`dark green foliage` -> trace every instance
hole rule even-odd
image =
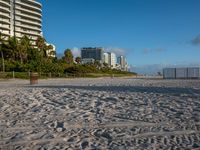
[[[96,67],[88,65],[74,65],[70,67],[65,69],[66,74],[67,73],[74,74],[78,74],[79,76],[79,74],[94,73],[94,72],[97,73],[99,72],[98,68],[97,70]]]
[[[66,77],[66,74],[70,76],[79,77],[91,77],[110,76],[113,74],[118,74],[118,76],[125,75],[130,75],[131,73],[119,71],[120,70],[115,70],[108,68],[107,64],[102,65],[99,61],[96,61],[92,64],[81,65],[81,58],[77,57],[75,60],[77,64],[74,63],[72,51],[70,49],[66,49],[64,53],[64,57],[61,59],[54,58],[46,54],[48,50],[52,49],[52,46],[46,45],[46,41],[43,37],[39,37],[35,44],[37,46],[33,46],[32,42],[26,35],[20,39],[14,38],[16,37],[11,37],[6,41],[0,36],[1,45],[0,46],[1,57],[0,60],[0,70],[1,74],[0,78],[3,77],[12,77],[12,73],[14,70],[16,78],[30,78],[27,74],[29,72],[38,72],[40,75],[45,74],[44,77],[48,77],[49,74],[56,77]],[[3,67],[2,62],[5,62],[5,72],[10,72],[6,74],[3,71]]]
[[[107,68],[102,68],[98,69],[96,66],[96,65],[89,64],[87,65],[74,65],[65,69],[65,73],[70,74],[77,75],[75,76],[91,77],[109,76],[110,76],[114,74],[118,76],[131,75],[135,75],[135,73],[132,73],[119,70]]]
[[[81,57],[76,57],[75,60],[77,64],[81,64]]]
[[[36,46],[33,46],[30,39],[26,36],[25,36],[20,39],[18,39],[15,37],[10,37],[7,41],[1,42],[1,51],[3,52],[5,61],[5,71],[10,72],[8,71],[25,72],[29,71],[42,72],[53,72],[57,73],[59,72],[63,73],[65,68],[62,62],[55,62],[54,58],[50,57],[47,56],[47,51],[53,48],[51,46],[47,46],[46,43],[45,39],[41,37],[38,37],[38,39],[36,42]],[[2,72],[2,65],[0,65],[0,69]],[[2,59],[1,57],[1,61],[2,63]]]
[[[71,50],[70,49],[66,49],[64,53],[64,58],[68,65],[69,64],[73,64],[73,55]]]

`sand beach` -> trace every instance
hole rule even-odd
[[[106,149],[120,150],[129,149],[147,149],[151,150],[162,149],[200,149],[200,80],[172,80],[150,79],[116,78],[98,78],[96,79],[84,78],[78,79],[62,79],[40,80],[38,85],[29,85],[29,80],[0,80],[0,149],[33,150],[31,149],[45,150],[64,149]]]

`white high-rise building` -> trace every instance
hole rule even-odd
[[[42,36],[42,29],[41,31],[42,23],[42,5],[38,2],[35,0],[0,0],[0,33],[5,36],[9,37],[10,36],[17,36],[15,37],[20,38],[25,35],[27,36],[34,41],[36,40],[38,36]]]
[[[16,38],[20,38],[26,35],[28,37],[31,39],[33,45],[35,45],[35,42],[39,36],[43,36],[42,33],[42,7],[41,3],[40,3],[35,0],[0,0],[0,34],[1,34],[6,37],[15,36]],[[48,51],[48,55],[52,57],[55,57],[55,53],[56,49],[54,45],[52,44],[48,44],[47,42],[47,45],[51,45],[54,49]],[[53,51],[54,53],[51,52]]]
[[[105,53],[103,54],[104,58],[103,56],[104,63],[109,64],[109,54],[107,53]]]
[[[120,66],[120,69],[123,71],[128,71],[128,64],[126,59],[125,56],[119,56],[117,60],[117,62]]]
[[[116,61],[117,63],[116,58],[116,54],[112,52],[110,54],[110,64],[111,68],[116,68]]]
[[[116,68],[116,54],[112,52],[106,52],[108,53],[104,53],[104,63],[109,64],[107,65],[111,68]]]

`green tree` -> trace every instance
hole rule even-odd
[[[47,56],[47,51],[48,49],[46,43],[46,41],[43,37],[39,36],[36,41],[36,46],[38,49],[41,55],[45,58],[47,58],[48,54]]]
[[[31,48],[32,46],[30,40],[27,36],[23,36],[20,40],[19,43],[20,41],[19,46],[19,53],[21,65],[23,62],[27,62],[28,56],[29,51],[33,48]]]
[[[17,61],[19,58],[19,43],[16,37],[9,37],[8,41],[5,43],[4,47],[5,53],[4,57],[12,61]]]
[[[54,51],[54,49],[52,45],[48,45],[47,47],[48,57],[49,58],[51,59],[55,57],[53,56],[56,56],[56,51]]]
[[[100,68],[101,66],[101,65],[100,61],[96,60],[95,59],[94,65],[95,67]]]
[[[104,61],[103,65],[106,69],[108,67],[108,63],[105,63]]]
[[[64,58],[67,63],[68,64],[72,64],[73,62],[73,55],[71,50],[70,49],[66,49],[64,53]]]
[[[75,60],[77,64],[80,64],[81,62],[81,57],[76,57]]]

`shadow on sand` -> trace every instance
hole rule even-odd
[[[180,96],[180,94],[183,94],[198,95],[199,97],[200,89],[187,88],[165,87],[156,87],[144,86],[146,87],[140,86],[94,86],[84,86],[64,85],[33,85],[35,86],[30,86],[28,87],[37,88],[61,88],[74,89],[99,91],[116,92],[138,92],[145,93],[143,92],[150,93],[154,93],[167,94],[171,94],[175,95]]]

